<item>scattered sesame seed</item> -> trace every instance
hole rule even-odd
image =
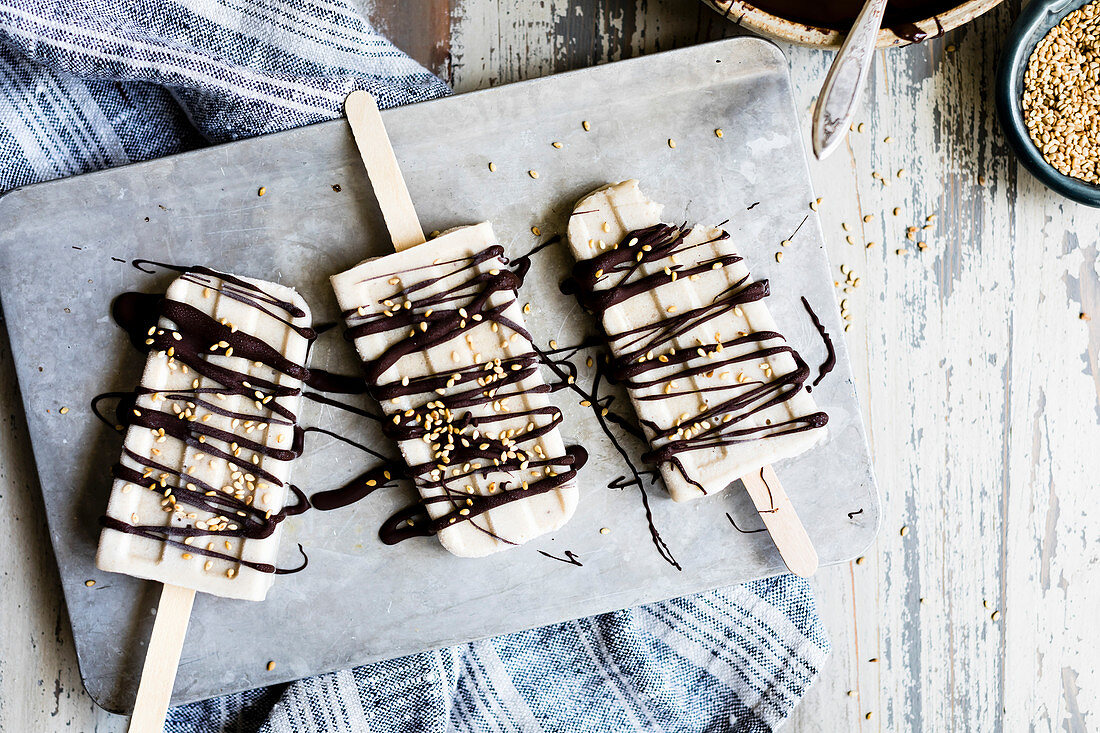
[[[589,122],[586,120],[582,122],[582,128],[586,131],[590,131],[591,127]]]
[[[536,236],[540,236],[541,235],[541,231],[538,226],[532,226],[531,229],[532,233]]]
[[[781,262],[783,258],[783,253],[784,252],[780,251],[775,253],[775,258],[777,263]]]
[[[901,211],[900,207],[895,207],[892,212],[894,216],[898,216],[899,215]]]
[[[676,143],[674,139],[670,138],[667,141],[667,143],[668,147],[673,149],[676,148]]]
[[[88,587],[92,587],[96,584],[96,580],[88,579],[90,580],[86,580],[84,584]]]
[[[267,670],[270,671],[274,670],[276,666],[276,662],[274,661],[268,661],[266,667]]]
[[[865,563],[866,559],[864,556],[860,556],[855,561],[857,565],[861,565]]]
[[[857,127],[857,132],[859,133],[863,133],[865,129],[865,124],[863,123],[859,123]]]
[[[67,407],[61,407],[59,411],[61,415],[67,414],[69,410]]]
[[[488,164],[488,168],[490,172],[496,172],[497,168],[494,162],[489,162]]]
[[[872,222],[874,218],[874,214],[868,214],[863,217],[863,221],[866,223]]]
[[[260,187],[257,192],[257,195],[261,197],[265,195],[266,193],[266,187]]]
[[[601,535],[605,535],[609,533],[610,529],[607,527],[603,527],[599,530]]]
[[[724,136],[724,131],[720,128],[716,128],[718,129],[715,129],[714,133],[716,137],[721,138]]]
[[[557,149],[561,149],[564,145],[560,142],[556,141],[552,143],[552,146]]]
[[[533,179],[537,179],[539,176],[538,172],[535,170],[529,170],[528,172],[529,176]]]
[[[908,534],[909,530],[909,526],[902,526],[900,530],[900,535],[904,537]]]

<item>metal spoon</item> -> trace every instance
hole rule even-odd
[[[814,152],[818,159],[824,159],[842,142],[851,123],[873,59],[877,37],[881,26],[887,0],[867,0],[836,56],[821,90],[814,114],[812,140]]]

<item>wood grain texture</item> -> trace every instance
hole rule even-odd
[[[1012,162],[994,119],[992,87],[999,45],[1020,4],[1012,1],[965,27],[917,47],[880,52],[859,121],[865,125],[839,153],[812,168],[831,260],[854,268],[862,283],[846,296],[854,319],[848,336],[884,502],[883,532],[863,563],[821,569],[813,582],[834,649],[827,667],[793,717],[790,731],[1083,731],[1095,729],[1100,711],[1100,625],[1094,621],[1100,602],[1097,484],[1100,460],[1100,213],[1054,197]],[[0,730],[119,730],[118,719],[97,711],[81,690],[46,534],[6,339],[0,342],[0,404],[6,429],[0,436],[0,529],[17,552],[4,566],[0,632]],[[459,92],[736,34],[738,30],[695,0],[453,0],[447,17],[449,62],[436,66],[439,45],[401,46],[448,75]],[[831,54],[786,46],[804,130]],[[385,28],[418,27],[401,3],[377,0],[369,9]],[[932,224],[909,241],[905,227]],[[440,0],[419,0],[406,6],[438,8]]]

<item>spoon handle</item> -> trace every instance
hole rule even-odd
[[[873,59],[878,33],[880,29],[887,0],[867,0],[836,56],[821,90],[814,113],[812,141],[815,154],[818,159],[826,158],[842,141],[852,120]]]

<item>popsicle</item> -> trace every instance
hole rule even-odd
[[[183,270],[160,300],[146,297],[116,301],[128,321],[154,323],[137,337],[150,350],[133,406],[106,513],[96,561],[100,569],[164,582],[131,720],[130,731],[162,730],[195,591],[248,600],[262,600],[273,582],[281,521],[303,503],[286,508],[289,468],[302,448],[297,418],[312,332],[307,304],[292,288],[197,267]]]
[[[581,303],[600,318],[612,352],[610,375],[625,385],[651,449],[643,459],[657,465],[670,495],[675,501],[688,501],[721,491],[739,477],[768,490],[763,495],[768,514],[774,514],[778,483],[767,465],[808,451],[825,437],[827,416],[803,387],[809,368],[781,335],[763,300],[770,293],[767,280],[754,281],[726,232],[718,228],[677,226],[660,223],[661,206],[643,196],[636,179],[600,188],[578,201],[568,224],[568,242],[577,261],[570,283]]]
[[[428,515],[423,531],[436,533],[445,549],[461,557],[479,557],[518,545],[562,526],[572,516],[577,502],[576,471],[583,459],[583,450],[565,447],[558,430],[563,415],[551,402],[516,292],[521,279],[510,269],[489,223],[455,228],[426,244],[375,104],[366,93],[355,92],[345,103],[348,116],[397,253],[368,260],[330,279],[353,342],[365,366],[370,391],[383,407],[387,434],[397,441]]]
[[[189,269],[172,282],[159,306],[159,323],[149,328],[144,340],[149,352],[118,463],[97,554],[97,567],[231,598],[262,600],[272,584],[292,460],[301,452],[297,418],[312,332],[308,307],[298,293],[285,286],[225,274],[199,267]]]

